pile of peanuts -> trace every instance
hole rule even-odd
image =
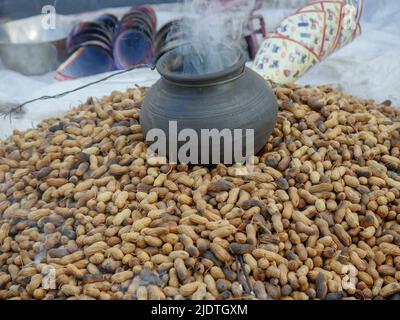
[[[112,94],[96,101],[91,98],[62,117],[45,120],[35,129],[14,132],[7,140],[0,142],[0,299],[177,299],[232,300],[247,299],[400,299],[400,110],[390,106],[390,100],[379,104],[340,93],[327,86],[317,87],[272,86],[280,103],[276,127],[264,149],[254,158],[255,172],[238,176],[235,166],[220,165],[209,167],[165,164],[148,159],[140,122],[140,106],[148,89],[138,88]]]

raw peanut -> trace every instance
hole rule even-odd
[[[51,187],[60,187],[66,184],[67,182],[67,180],[62,178],[51,178],[46,180],[47,185]]]
[[[228,226],[230,227],[229,221],[225,220],[220,220],[218,221],[211,221],[206,224],[206,228],[209,230],[216,230],[223,227]]]
[[[325,201],[321,199],[317,199],[314,204],[318,212],[322,212],[326,210],[326,206]]]
[[[171,261],[168,257],[161,254],[157,254],[153,256],[152,255],[151,260],[152,262],[157,265],[164,263],[169,263]]]
[[[341,224],[335,224],[334,229],[334,231],[336,235],[342,243],[346,246],[350,246],[350,245],[352,242],[352,240],[350,236],[346,231]]]
[[[195,232],[191,226],[184,225],[180,225],[179,224],[178,229],[181,234],[184,234],[191,238],[194,241],[196,241],[199,237],[196,232]]]
[[[114,202],[117,207],[117,208],[121,209],[125,207],[127,203],[126,202],[129,196],[129,193],[125,191],[121,191],[123,192],[118,193],[117,197],[116,197]]]
[[[129,172],[129,168],[124,166],[116,165],[118,164],[114,164],[110,166],[109,173],[112,175],[116,176],[120,176],[125,174]]]
[[[69,264],[66,266],[66,270],[67,272],[75,277],[79,277],[77,278],[83,277],[84,273],[73,264]]]
[[[238,208],[235,208],[230,211],[231,212],[226,213],[224,218],[228,220],[232,220],[233,219],[242,217],[244,213],[242,209]]]
[[[104,191],[104,192],[99,193],[97,197],[97,201],[102,202],[107,202],[111,200],[113,195],[113,193],[108,191]]]
[[[321,299],[325,299],[328,292],[328,288],[326,280],[323,274],[321,273],[319,273],[316,279],[316,293],[318,298]]]
[[[82,289],[79,286],[67,285],[68,284],[64,285],[60,288],[60,292],[66,296],[78,296],[80,293]]]
[[[189,277],[189,273],[186,267],[182,258],[176,258],[174,262],[174,266],[178,277],[181,282],[183,282]]]
[[[384,297],[390,296],[399,292],[400,292],[400,284],[397,282],[393,282],[383,287],[380,291],[380,295]]]
[[[94,254],[103,252],[108,248],[108,244],[106,242],[102,241],[97,241],[99,242],[94,243],[88,247],[87,246],[84,250],[84,253],[86,256],[90,256]]]
[[[151,222],[151,220],[154,220],[161,218],[162,214],[166,212],[166,210],[164,209],[153,209],[155,210],[150,210],[147,215],[147,219],[148,218],[152,219],[149,221]]]
[[[191,205],[193,201],[193,199],[188,196],[184,194],[182,194],[178,196],[178,202],[183,205],[185,204],[187,205]]]
[[[148,300],[148,294],[147,290],[145,286],[140,286],[137,290],[136,294],[137,298],[137,300]]]
[[[199,238],[198,240],[197,238],[196,245],[200,252],[204,252],[208,250],[209,248],[209,244],[211,243],[207,240],[202,238]]]
[[[169,274],[168,285],[172,287],[177,288],[179,285],[179,280],[175,268],[171,268],[169,271]]]
[[[225,238],[235,233],[236,232],[236,228],[235,227],[231,225],[227,225],[217,229],[213,230],[209,235],[210,240],[212,240],[218,237],[221,238]]]
[[[292,215],[294,208],[293,210],[293,206],[292,202],[288,201],[285,201],[283,205],[282,218],[286,219],[290,219]]]
[[[160,237],[168,234],[169,229],[165,227],[157,227],[153,228],[145,228],[141,230],[141,233],[145,235],[156,237]]]
[[[316,171],[312,171],[310,174],[310,181],[314,184],[318,184],[320,181],[320,174]]]
[[[205,284],[204,283],[200,283],[197,290],[194,292],[191,298],[193,300],[203,300],[206,296],[207,292],[207,288]]]
[[[1,274],[0,277],[0,288],[2,287],[12,280],[12,279],[11,275],[7,274]]]
[[[317,197],[308,191],[303,189],[301,189],[297,191],[300,197],[305,200],[308,204],[315,204],[315,203],[318,199]]]
[[[118,283],[121,283],[132,278],[133,276],[133,272],[128,270],[127,271],[123,271],[118,273],[116,273],[111,277],[111,281]]]
[[[257,245],[256,232],[255,228],[254,228],[253,224],[248,224],[246,227],[247,242],[252,245],[254,246]]]
[[[132,230],[138,232],[145,228],[149,226],[152,221],[152,219],[148,217],[144,217],[146,218],[139,219],[135,221],[134,222],[132,225]]]
[[[239,195],[240,189],[238,188],[234,188],[230,190],[229,190],[227,202],[227,204],[235,204],[237,201]]]
[[[10,229],[10,225],[7,223],[5,223],[0,226],[0,243],[1,245],[6,237],[7,239]]]
[[[393,188],[396,188],[398,191],[400,188],[400,182],[390,178],[386,176],[385,177],[385,181],[388,185],[389,186]]]
[[[379,278],[375,280],[374,285],[372,289],[372,294],[375,296],[377,296],[380,292],[382,288],[383,282],[384,282],[383,278]]]
[[[357,276],[359,279],[360,280],[364,282],[368,287],[371,287],[373,285],[374,281],[372,277],[366,272],[362,271],[360,271]]]
[[[360,232],[360,236],[364,239],[369,239],[373,237],[375,233],[375,227],[371,226],[366,228]]]
[[[290,187],[288,191],[289,196],[291,201],[294,208],[297,208],[299,204],[300,200],[299,194],[298,193],[298,189],[297,189],[294,187]]]
[[[51,211],[48,209],[38,209],[40,210],[31,211],[28,215],[28,219],[37,221],[42,218],[46,216],[50,215]]]
[[[168,233],[163,239],[162,237],[163,241],[165,241],[166,242],[174,245],[175,244],[178,242],[178,237],[177,235],[172,233]]]
[[[214,278],[209,274],[206,274],[204,277],[204,283],[206,284],[207,288],[208,291],[215,297],[217,297],[219,295]]]
[[[180,258],[180,259],[184,260],[188,258],[189,256],[189,255],[186,251],[182,250],[178,250],[176,251],[172,251],[169,255],[169,257],[173,260]]]
[[[167,175],[163,173],[162,173],[158,175],[154,181],[153,184],[154,187],[161,187],[167,179]]]
[[[232,283],[232,285],[231,290],[234,297],[238,298],[242,296],[243,295],[243,291],[242,286],[237,282],[236,282]]]
[[[346,210],[345,217],[345,219],[348,224],[351,228],[356,228],[359,226],[359,222],[358,215],[350,210],[348,207]]]
[[[257,272],[258,267],[257,262],[251,254],[247,253],[243,255],[244,262],[248,265],[249,265],[251,269],[253,272]]]
[[[400,256],[400,247],[396,245],[389,243],[384,242],[380,244],[379,247],[385,255]]]
[[[114,260],[122,260],[124,256],[124,254],[119,248],[115,247],[114,247],[107,250],[106,253],[107,256],[111,256]]]
[[[347,208],[348,208],[349,204],[347,201],[341,201],[337,208],[336,213],[335,211],[334,219],[336,223],[341,223],[342,221],[345,217]]]
[[[311,186],[308,191],[311,193],[316,193],[328,191],[329,192],[333,190],[333,188],[332,184],[328,183],[322,183],[320,184]]]
[[[354,251],[351,251],[350,254],[350,259],[352,263],[356,266],[358,270],[364,271],[367,269],[368,265],[365,261],[366,260],[361,259],[358,254]]]
[[[158,286],[154,285],[149,285],[147,288],[148,295],[148,299],[151,300],[163,300],[166,298],[165,295],[162,290]]]
[[[354,176],[345,175],[343,178],[346,185],[353,188],[357,188],[360,184],[358,179]]]
[[[288,263],[287,259],[274,252],[273,252],[258,248],[258,249],[253,250],[252,254],[256,259],[265,258],[269,261],[273,261],[277,263],[278,264],[286,264]]]
[[[100,290],[92,286],[86,286],[85,288],[84,286],[83,293],[86,295],[94,298],[98,298],[100,295]]]
[[[298,211],[294,211],[292,214],[292,219],[297,222],[301,222],[306,225],[308,226],[312,225],[312,221],[302,212]]]
[[[234,208],[234,204],[231,204],[227,203],[227,204],[223,206],[220,210],[221,215],[225,215],[229,212]]]
[[[76,251],[76,252],[63,256],[59,261],[59,262],[61,265],[65,265],[76,262],[84,257],[84,252],[80,251]]]
[[[89,257],[89,261],[94,264],[96,265],[101,264],[104,260],[105,259],[103,254],[101,253],[95,253],[95,254]]]
[[[178,289],[173,287],[168,286],[163,288],[163,291],[166,297],[172,297],[172,298],[177,296],[178,294],[179,296],[179,291]]]
[[[316,234],[316,233],[315,229],[309,226],[308,226],[301,222],[296,222],[295,227],[297,233],[304,233],[311,236],[312,235]],[[318,239],[317,237],[316,239]]]
[[[87,190],[91,188],[94,182],[94,179],[88,179],[88,180],[81,182],[75,187],[75,191],[77,192],[81,192]],[[60,189],[59,190],[60,192]],[[65,195],[65,192],[64,193]]]
[[[172,192],[174,192],[178,190],[178,188],[176,184],[172,181],[167,179],[164,183],[164,186],[170,190]]]
[[[145,236],[144,235],[144,240],[149,246],[160,247],[161,247],[163,243],[161,239],[158,238],[153,236],[147,236],[149,235]]]
[[[346,199],[353,203],[359,203],[361,199],[361,197],[359,193],[352,188],[347,186],[344,189],[344,191],[346,195]]]
[[[41,274],[37,274],[33,275],[30,281],[28,286],[27,287],[27,291],[31,293],[32,293],[42,285],[42,282],[43,278]],[[1,280],[0,282],[0,288],[1,286]]]
[[[192,282],[184,285],[179,288],[179,291],[182,296],[187,297],[191,295],[198,289],[199,285],[199,283],[197,282]]]
[[[284,229],[283,226],[281,219],[282,219],[280,214],[273,214],[271,218],[272,223],[274,228],[276,232],[283,232]]]
[[[207,223],[208,221],[208,219],[199,215],[195,214],[193,214],[189,216],[191,222],[195,224],[201,224],[203,225]]]
[[[264,283],[260,281],[256,281],[254,284],[254,291],[257,298],[261,300],[266,300],[268,299],[268,295],[265,289]]]
[[[131,215],[131,210],[127,209],[124,209],[115,216],[113,220],[113,224],[118,226],[122,224],[124,220],[130,217]]]
[[[210,248],[211,252],[222,262],[225,262],[229,264],[231,262],[232,258],[226,249],[225,249],[220,245],[216,243],[212,242],[214,243],[210,243]]]
[[[129,232],[121,235],[121,239],[124,241],[136,243],[140,241],[142,238],[142,236],[137,232]],[[144,242],[144,239],[143,240]]]
[[[338,275],[344,274],[345,267],[344,269],[343,265],[344,264],[342,264],[338,261],[335,260],[330,263],[330,267],[335,273],[340,274]]]

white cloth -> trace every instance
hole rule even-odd
[[[400,107],[400,91],[397,86],[400,76],[400,0],[364,0],[364,11],[361,23],[363,34],[353,42],[314,67],[299,80],[299,84],[309,84],[314,85],[331,84],[342,91],[362,97],[375,99],[380,102],[387,99],[391,99],[395,105]],[[24,130],[32,127],[45,118],[58,116],[87,99],[90,96],[99,98],[110,93],[114,90],[124,90],[137,84],[141,86],[151,86],[159,77],[158,72],[147,69],[139,69],[116,77],[61,98],[36,102],[26,106],[23,113],[4,119],[0,117],[0,138],[2,139],[10,135],[13,129]],[[0,66],[0,110],[14,104],[44,95],[53,95],[64,91],[73,89],[94,80],[102,78],[105,74],[70,81],[58,82],[52,79],[51,74],[33,77],[27,77]],[[278,4],[275,0],[267,0],[260,12],[265,18],[268,30],[272,32],[282,19],[297,8],[304,4],[305,0],[280,0]],[[159,25],[182,15],[175,5],[165,5],[155,6]],[[118,8],[105,11],[120,15],[125,9]],[[98,16],[98,12],[90,15]],[[291,7],[284,7],[285,3]],[[85,19],[90,18],[86,14]]]

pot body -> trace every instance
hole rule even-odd
[[[264,79],[249,68],[245,67],[240,74],[220,80],[216,83],[207,83],[203,81],[201,85],[197,85],[174,82],[162,77],[150,89],[143,103],[141,113],[141,124],[147,140],[150,129],[160,129],[166,134],[166,154],[159,153],[160,156],[165,156],[174,162],[187,162],[181,160],[177,154],[182,146],[190,140],[177,142],[177,149],[171,142],[175,137],[170,136],[175,134],[171,130],[171,122],[176,122],[178,135],[184,129],[190,129],[196,133],[198,138],[198,146],[197,161],[187,161],[193,164],[212,164],[223,163],[228,164],[239,162],[233,153],[230,162],[226,152],[237,151],[238,147],[242,152],[242,156],[249,155],[250,148],[245,148],[249,146],[246,140],[246,129],[254,129],[253,148],[253,155],[261,150],[275,126],[278,107],[275,95]],[[220,146],[213,145],[211,140],[206,142],[202,137],[201,131],[216,129],[221,133],[226,128],[231,132],[232,141],[221,139]],[[240,129],[243,135],[235,136],[234,129]],[[153,141],[146,140],[150,146]],[[207,157],[207,149],[209,153]]]

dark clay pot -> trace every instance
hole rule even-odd
[[[200,129],[229,129],[233,133],[233,129],[254,129],[254,155],[263,148],[275,126],[278,107],[275,95],[265,80],[255,72],[245,66],[245,60],[239,49],[231,52],[233,59],[231,64],[220,71],[204,74],[182,73],[171,71],[171,64],[180,56],[177,50],[170,51],[161,57],[156,66],[161,77],[150,89],[143,103],[141,114],[141,123],[145,137],[150,129],[158,128],[166,133],[167,140],[166,157],[173,161],[176,157],[175,148],[169,149],[168,139],[169,121],[177,121],[178,134],[182,129],[190,128],[197,132],[199,139],[198,160],[190,163],[215,164],[212,158],[212,153],[219,152],[219,163],[232,164],[224,162],[224,140],[221,140],[220,150],[213,150],[210,141],[209,154],[209,163],[205,163],[200,158],[206,144],[200,145]],[[242,154],[246,155],[245,144],[245,135],[242,139]],[[186,142],[177,142],[178,150]],[[238,142],[233,140],[233,145]],[[147,141],[150,145],[154,142]]]

